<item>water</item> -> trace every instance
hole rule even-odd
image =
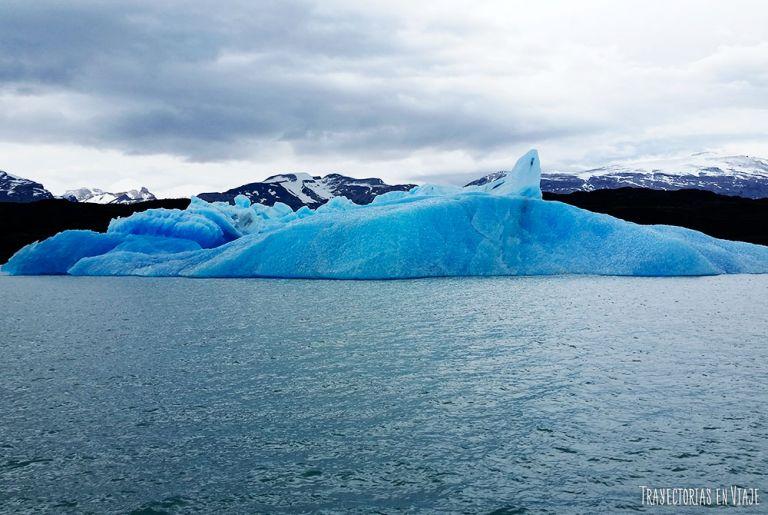
[[[10,512],[240,512],[279,511],[578,512],[641,510],[639,486],[758,487],[766,496],[758,511],[768,504],[768,373],[768,276],[725,276],[683,279],[571,277],[546,278],[444,279],[380,282],[37,277],[0,277],[3,315],[0,322],[0,510]]]

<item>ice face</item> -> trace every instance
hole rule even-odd
[[[520,159],[512,172],[465,189],[425,186],[406,192],[398,191],[379,196],[372,204],[361,206],[339,196],[314,211],[304,208],[295,212],[281,204],[270,207],[239,200],[233,205],[194,200],[186,210],[152,210],[114,221],[105,235],[86,231],[66,231],[43,242],[23,248],[3,268],[4,273],[23,274],[124,275],[212,277],[274,277],[356,279],[383,279],[443,276],[583,274],[622,275],[705,275],[727,273],[768,273],[768,247],[715,239],[691,230],[667,226],[642,226],[561,203],[542,200],[536,181],[540,173],[538,156],[533,150]]]

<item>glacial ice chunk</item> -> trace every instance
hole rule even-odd
[[[535,150],[520,158],[512,172],[497,174],[463,188],[427,186],[380,195],[372,204],[360,206],[344,198],[335,198],[314,211],[305,207],[295,212],[285,205],[265,206],[236,199],[235,205],[194,200],[186,210],[151,210],[113,221],[106,234],[69,230],[21,250],[2,268],[5,273],[19,274],[126,275],[155,276],[331,278],[336,279],[384,279],[445,276],[587,274],[661,276],[736,273],[768,273],[768,247],[716,239],[688,229],[666,226],[642,226],[556,202],[542,200],[537,181],[541,170]]]
[[[115,219],[109,225],[108,234],[127,234],[174,238],[191,240],[205,248],[215,247],[237,238],[242,235],[227,218],[224,214],[212,207],[203,207],[193,203],[188,210],[152,209],[134,214],[128,217]]]
[[[175,254],[180,252],[200,250],[201,246],[192,241],[169,237],[145,236],[116,233],[99,233],[87,230],[70,230],[58,234],[41,242],[33,243],[23,248],[12,257],[2,270],[13,275],[60,275],[68,273],[73,266],[84,259],[93,256],[111,255],[116,252],[131,252],[146,255]]]
[[[102,255],[108,252],[124,241],[124,237],[119,235],[99,233],[87,230],[71,230],[60,233],[41,242],[32,243],[24,247],[14,254],[10,260],[2,267],[2,271],[14,275],[59,275],[66,274],[70,268],[82,258],[97,255]]]
[[[476,184],[482,181],[476,181],[467,185],[467,188],[499,195],[514,195],[542,199],[542,194],[540,186],[541,176],[541,171],[538,153],[536,150],[530,150],[518,160],[511,171],[500,174],[493,181]]]

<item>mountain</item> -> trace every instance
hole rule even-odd
[[[39,183],[12,175],[0,170],[0,202],[11,202],[24,203],[53,198],[54,196]]]
[[[80,202],[102,204],[130,204],[140,202],[156,200],[155,195],[150,192],[147,188],[143,187],[139,190],[134,189],[123,192],[111,193],[98,189],[80,188],[66,191],[62,197],[67,200],[74,202]]]
[[[702,152],[682,158],[650,161],[639,161],[623,164],[616,164],[574,173],[550,173],[542,175],[541,190],[554,193],[567,193],[629,187],[663,190],[698,189],[726,195],[750,198],[768,198],[768,160],[761,158],[743,155],[724,156],[708,152]]]
[[[314,209],[323,204],[333,197],[343,196],[358,204],[368,204],[378,195],[392,191],[407,191],[414,187],[414,184],[387,185],[379,178],[356,179],[338,174],[330,174],[323,177],[310,175],[305,173],[291,173],[272,176],[261,182],[251,183],[222,192],[200,193],[198,197],[209,202],[221,201],[231,203],[237,195],[243,195],[250,199],[252,203],[259,203],[271,206],[278,202],[283,203],[296,210],[304,205]]]
[[[629,187],[668,191],[687,189],[705,190],[724,195],[751,198],[768,198],[768,159],[744,155],[720,155],[708,151],[681,158],[613,164],[579,172],[548,172],[541,176],[541,191],[559,194],[566,194],[581,191],[595,191]],[[280,201],[295,210],[305,206],[314,209],[334,197],[343,196],[358,204],[368,204],[378,195],[392,191],[409,191],[415,184],[388,185],[378,178],[357,179],[335,173],[324,176],[312,176],[306,173],[291,173],[272,176],[263,181],[250,183],[222,192],[200,193],[198,197],[209,202],[220,201],[232,203],[237,195],[244,195],[253,202],[271,206]],[[157,199],[146,187],[140,189],[113,193],[94,188],[81,188],[67,191],[62,197],[70,201],[101,204],[129,204]],[[42,184],[0,171],[0,202],[30,202],[54,197]],[[471,182],[465,186],[477,187],[510,178],[510,171],[498,171]]]

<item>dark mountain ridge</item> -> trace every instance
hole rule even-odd
[[[17,203],[32,202],[41,200],[54,198],[54,196],[41,184],[31,180],[12,175],[0,170],[0,202],[12,202]]]

